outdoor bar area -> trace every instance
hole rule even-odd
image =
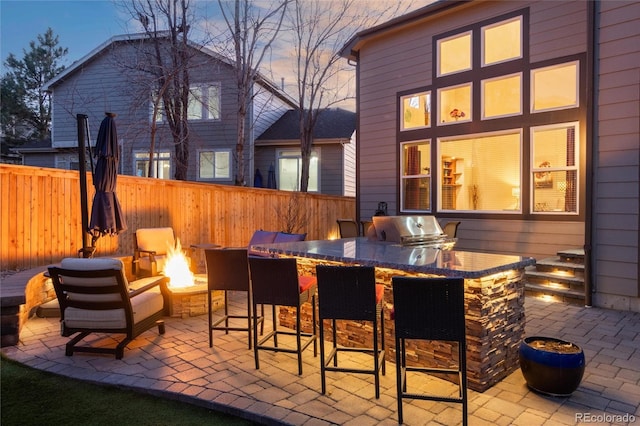
[[[385,285],[385,338],[389,362],[395,359],[393,322],[390,315],[393,302],[392,276],[439,277],[462,277],[465,281],[465,306],[467,349],[468,387],[479,392],[485,391],[518,368],[518,347],[524,337],[525,323],[524,267],[535,264],[535,259],[527,257],[455,250],[455,240],[447,239],[433,216],[398,216],[377,220],[375,236],[251,246],[264,255],[283,257],[296,257],[300,274],[315,274],[315,267],[319,264],[376,266],[376,282]],[[408,351],[414,358],[408,358],[408,363],[414,361],[439,367],[447,367],[458,351],[446,343],[414,342]],[[348,346],[350,341],[362,341],[364,336],[351,334],[370,334],[372,330],[353,323],[338,330],[339,344]],[[295,325],[293,314],[283,307],[280,313],[280,320],[283,325]]]

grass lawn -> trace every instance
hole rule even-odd
[[[242,419],[186,403],[161,398],[111,386],[93,384],[31,368],[15,362],[2,355],[0,363],[0,383],[1,413],[0,422],[2,426],[53,425],[133,425],[137,426],[188,425],[250,425],[257,424]]]

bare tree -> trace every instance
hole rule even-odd
[[[401,2],[367,2],[355,0],[294,0],[295,7],[290,9],[289,19],[293,41],[295,68],[297,76],[297,99],[300,110],[299,119],[302,165],[300,187],[300,192],[308,192],[309,169],[313,140],[313,131],[318,118],[322,111],[353,97],[349,90],[350,80],[353,76],[348,64],[340,57],[339,53],[344,44],[359,30],[400,13]]]
[[[248,132],[247,125],[247,117],[255,93],[253,92],[254,84],[260,77],[258,71],[269,51],[281,28],[289,0],[275,0],[266,7],[259,7],[253,0],[236,0],[232,2],[224,0],[217,0],[231,38],[235,60],[235,71],[237,86],[237,138],[235,154],[235,184],[242,186],[246,185],[244,158],[244,148],[246,144]]]
[[[175,150],[175,180],[186,180],[189,161],[189,138],[188,111],[190,91],[190,80],[189,73],[191,56],[188,38],[191,24],[195,19],[190,9],[190,0],[131,0],[131,15],[139,20],[152,47],[149,52],[150,61],[144,65],[145,70],[154,76],[156,89],[152,96],[153,111],[150,148],[149,176],[153,176],[153,163],[157,115],[162,113],[173,138]]]

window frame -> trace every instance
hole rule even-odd
[[[465,31],[463,30],[454,34],[439,38],[436,41],[436,47],[434,51],[436,52],[436,73],[437,77],[443,77],[463,73],[472,70],[474,62],[473,48],[474,42],[473,31],[469,29]],[[445,72],[441,72],[442,64],[442,44],[458,38],[466,37],[469,36],[469,67],[457,69],[453,71]]]
[[[160,178],[161,179],[171,180],[173,171],[173,157],[170,151],[161,150],[154,152],[154,162],[156,170],[156,175],[152,178],[158,178],[158,168],[161,163],[168,163],[169,169],[167,175],[169,176]],[[137,173],[138,168],[137,163],[141,161],[149,162],[149,152],[141,150],[135,150],[132,155],[133,167],[133,172],[134,176],[141,177],[150,177],[148,176],[138,176]],[[138,158],[138,155],[146,155],[145,159]]]
[[[302,155],[300,149],[290,148],[281,148],[276,150],[275,154],[276,162],[276,173],[277,189],[287,191],[299,191],[300,187],[300,182],[302,163]],[[282,182],[280,174],[280,160],[285,158],[290,159],[296,159],[298,163],[296,186],[294,189],[282,189]],[[308,192],[315,193],[321,193],[321,149],[318,147],[314,147],[311,152],[311,158],[315,157],[317,160],[316,170],[317,176],[317,187],[314,191],[308,188]],[[311,179],[311,169],[309,172]]]
[[[433,190],[432,167],[433,163],[432,154],[432,142],[429,138],[425,140],[418,140],[402,142],[400,144],[400,151],[401,155],[400,166],[400,188],[399,192],[400,202],[399,204],[401,212],[405,213],[414,212],[433,212],[432,196]],[[430,165],[428,173],[422,173],[415,175],[404,175],[404,147],[408,145],[428,145]],[[423,209],[413,209],[405,208],[405,192],[403,183],[411,179],[428,179],[428,183],[429,199],[428,197],[429,208],[425,210]]]
[[[537,114],[546,112],[557,111],[576,108],[580,107],[581,64],[579,60],[568,60],[570,61],[556,62],[550,65],[535,67],[530,68],[530,86],[529,90],[530,94],[530,113]],[[535,89],[535,73],[545,70],[555,69],[565,67],[572,64],[575,64],[575,76],[576,82],[574,95],[575,99],[575,103],[560,106],[536,109],[535,106]]]
[[[501,20],[485,25],[480,28],[480,44],[481,48],[480,57],[480,64],[481,68],[485,68],[521,59],[523,59],[524,51],[524,24],[525,20],[523,15],[520,14],[511,18]],[[485,62],[487,49],[486,42],[486,31],[516,21],[520,21],[520,34],[519,45],[520,54],[521,55],[489,63]]]
[[[232,149],[228,148],[209,148],[207,149],[199,149],[196,151],[197,155],[196,157],[197,163],[197,171],[196,180],[204,182],[231,182],[234,178]],[[212,153],[214,161],[213,162],[213,169],[215,172],[216,164],[215,159],[217,153],[228,153],[228,165],[229,175],[225,177],[216,177],[214,172],[214,177],[202,177],[201,159],[201,155],[206,153]]]
[[[524,96],[523,73],[522,71],[520,72],[504,75],[483,79],[480,82],[480,111],[481,120],[493,120],[508,117],[519,116],[523,116],[523,100]],[[487,98],[486,93],[486,87],[485,83],[501,80],[506,80],[515,76],[520,76],[519,101],[519,109],[517,112],[498,115],[490,116],[491,117],[486,116],[486,102]]]

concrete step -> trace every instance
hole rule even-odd
[[[566,262],[573,263],[584,264],[584,255],[585,257],[584,249],[570,249],[558,251],[557,254],[561,261]]]
[[[584,277],[584,272],[585,268],[583,263],[564,262],[558,255],[557,257],[546,258],[536,262],[535,269],[539,272],[543,272],[560,276],[565,276]]]

